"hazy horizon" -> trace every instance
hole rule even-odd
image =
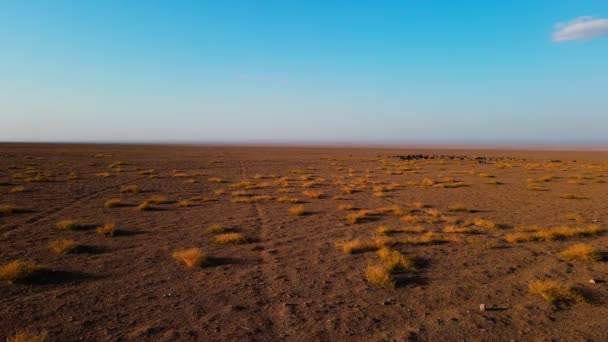
[[[606,59],[608,55],[608,1],[555,1],[548,3],[518,0],[501,3],[482,1],[384,2],[362,3],[330,2],[178,2],[8,1],[0,4],[0,17],[6,29],[1,30],[0,97],[0,142],[48,142],[254,144],[435,144],[608,146],[608,95]]]

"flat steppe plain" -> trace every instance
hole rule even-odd
[[[51,341],[151,340],[155,341],[398,340],[519,340],[608,341],[608,235],[602,230],[608,227],[608,153],[599,151],[445,150],[376,148],[2,144],[0,148],[0,205],[6,205],[0,216],[0,266],[17,260],[34,262],[46,270],[12,283],[7,277],[0,285],[0,340],[22,333],[43,334]],[[413,153],[519,158],[482,163],[472,160],[431,160],[403,161],[391,156]],[[552,302],[529,288],[538,281],[555,281],[572,291]],[[172,257],[175,251],[197,247],[209,256],[201,266],[189,267]],[[579,243],[596,250],[594,261],[583,261],[564,256],[563,251]],[[213,224],[222,225],[228,233],[239,233],[246,241],[217,243],[218,234],[207,230]],[[49,246],[52,240],[73,240],[81,246],[71,253],[55,253]],[[395,251],[407,267],[390,269],[376,250]],[[111,222],[117,226],[115,236],[101,236],[95,229]],[[57,223],[71,218],[82,224],[74,229],[59,229]],[[168,201],[150,204],[148,211],[137,208],[152,197],[164,196]],[[110,199],[120,199],[122,205],[108,208],[103,205]],[[369,275],[372,268],[380,269],[380,280]],[[301,216],[289,211],[301,205]]]

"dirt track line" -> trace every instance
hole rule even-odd
[[[82,201],[86,200],[91,199],[100,194],[124,185],[131,184],[147,177],[140,177],[135,179],[105,187],[101,189],[78,197],[73,201],[66,205],[62,207],[42,212],[42,213],[26,218],[21,222],[18,223],[20,224],[24,223],[29,224],[34,224],[42,221],[47,218],[50,218],[56,214],[72,207]]]
[[[267,247],[270,229],[267,220],[267,216],[263,211],[259,203],[254,202],[253,206],[257,220],[259,225],[258,240],[261,246],[259,256],[260,262],[256,272],[259,276],[255,277],[258,279],[256,292],[263,298],[266,305],[262,311],[265,313],[266,327],[269,329],[268,334],[274,339],[283,335],[276,329],[285,325],[282,323],[283,318],[275,314],[274,309],[275,305],[274,298],[270,295],[269,286],[273,274],[276,274],[273,269],[272,265],[273,261],[267,251]],[[239,166],[242,179],[247,179],[247,166],[245,161],[240,161]]]

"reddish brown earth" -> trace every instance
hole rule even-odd
[[[13,204],[31,211],[0,216],[0,266],[17,259],[36,261],[52,271],[37,279],[17,284],[0,283],[0,340],[22,331],[45,332],[52,341],[93,340],[215,341],[258,340],[521,340],[606,341],[608,308],[608,234],[560,240],[508,243],[503,238],[521,225],[560,226],[608,225],[608,152],[426,150],[421,152],[527,158],[507,165],[480,164],[470,161],[431,161],[403,162],[388,156],[422,151],[391,148],[213,147],[3,144],[0,149],[0,204]],[[498,229],[480,230],[479,234],[440,234],[449,239],[447,243],[422,245],[398,243],[412,233],[394,233],[392,248],[418,260],[418,272],[398,276],[395,289],[378,288],[365,282],[365,267],[380,262],[374,251],[346,255],[334,245],[343,240],[371,238],[381,224],[396,229],[413,226],[390,214],[375,215],[368,221],[349,225],[338,204],[351,204],[358,209],[374,209],[396,204],[408,212],[417,200],[446,215],[467,219],[482,218],[501,224]],[[231,203],[231,185],[245,179],[270,186],[247,191],[255,195],[286,196],[301,198],[307,215],[295,216],[287,211],[293,205],[265,199],[251,203]],[[551,303],[528,291],[528,283],[538,279],[554,279],[572,287],[587,299],[586,303]],[[583,241],[603,251],[603,261],[592,263],[565,260],[556,253]],[[210,265],[189,269],[171,258],[176,249],[199,246],[212,257]],[[93,229],[66,231],[55,228],[56,222],[72,217],[95,227],[114,221],[121,232],[115,237],[102,237]],[[216,222],[246,236],[248,243],[219,245],[205,229]],[[179,207],[174,203],[157,205],[158,211],[140,211],[135,207],[152,195],[163,195],[174,201],[194,198],[189,207]],[[50,240],[74,239],[87,247],[77,254],[55,254],[49,248]],[[437,180],[449,176],[468,185],[456,189],[418,186],[425,177]],[[318,200],[304,197],[301,176],[306,174],[319,182],[310,189],[323,191],[326,195]],[[553,180],[541,183],[548,191],[529,191],[527,179],[554,175]],[[289,177],[287,193],[279,193],[275,178],[255,179],[254,175]],[[332,199],[345,186],[360,181],[361,191],[343,195],[345,200]],[[479,211],[474,213],[448,213],[447,207],[457,202]],[[104,201],[118,197],[133,206],[104,209]],[[372,195],[374,186],[396,184],[382,199]],[[47,173],[49,182],[27,182],[26,173]],[[131,194],[118,192],[121,185],[136,185],[144,191]],[[566,220],[565,213],[581,214],[585,224]],[[445,224],[422,223],[426,230],[441,232]],[[570,192],[587,198],[572,201],[559,197]],[[122,173],[108,167],[115,161],[123,161]],[[153,168],[157,179],[138,173]],[[9,189],[22,184],[27,191],[11,193]],[[221,177],[226,183],[208,182],[209,177]],[[186,178],[174,177],[175,170],[191,175]],[[109,171],[113,177],[103,178],[95,174]],[[478,173],[488,173],[496,178],[478,177]],[[493,178],[504,185],[485,184]],[[226,194],[214,195],[216,189],[226,189]],[[77,174],[79,179],[67,179],[69,173]],[[480,303],[491,309],[480,312]]]

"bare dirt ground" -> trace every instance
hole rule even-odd
[[[0,213],[0,266],[15,260],[30,260],[48,268],[42,275],[16,283],[0,283],[0,340],[21,332],[44,333],[52,341],[152,340],[156,341],[397,340],[519,340],[608,341],[608,233],[608,153],[602,152],[431,150],[413,150],[392,148],[212,147],[5,144],[0,145],[0,205],[14,205],[24,211]],[[383,245],[415,262],[415,270],[391,273],[385,288],[367,282],[367,266],[383,265],[375,250]],[[534,280],[554,280],[570,288],[585,300],[551,302],[528,289]],[[480,164],[471,160],[434,160],[404,161],[390,156],[410,153],[497,156],[524,158]],[[210,255],[208,264],[190,268],[171,258],[174,251],[195,246]],[[592,262],[569,260],[559,253],[580,242],[599,250],[599,260]],[[244,244],[218,244],[206,227],[218,223],[248,239]],[[73,239],[82,246],[76,253],[57,254],[48,247],[51,240]],[[154,210],[137,210],[139,205],[153,195],[166,196],[171,202],[153,205]],[[76,219],[86,224],[82,229],[62,230],[55,225],[65,219]],[[115,222],[118,230],[114,237],[100,236],[94,228]],[[358,239],[367,247],[345,254],[339,244]],[[542,234],[555,229],[595,229],[581,235]],[[120,198],[126,206],[105,208],[105,201]],[[346,217],[362,210],[361,220],[351,224]],[[120,192],[121,186],[136,185],[140,192]],[[304,215],[293,215],[289,209],[302,204]],[[281,197],[298,198],[299,204],[278,202]],[[306,196],[304,191],[322,191],[319,199]],[[457,203],[473,212],[448,210]],[[460,232],[443,231],[448,226],[463,228]]]

